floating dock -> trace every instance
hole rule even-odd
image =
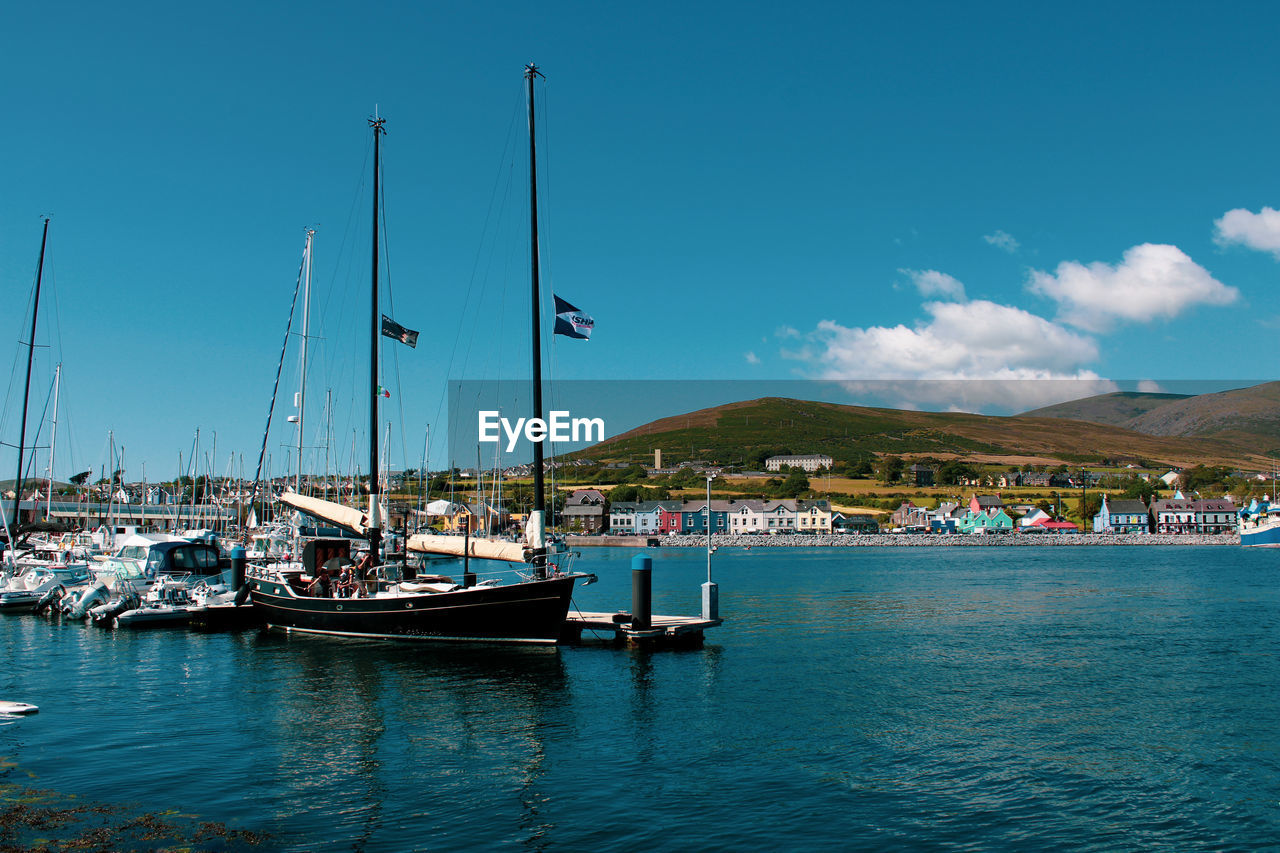
[[[566,641],[573,643],[599,641],[638,646],[697,646],[703,642],[705,630],[722,624],[722,619],[703,619],[699,617],[654,615],[650,617],[648,626],[637,625],[632,614],[624,612],[570,612],[566,624]],[[583,637],[588,632],[597,636]]]

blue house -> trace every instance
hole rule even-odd
[[[1093,532],[1098,533],[1148,533],[1150,528],[1149,509],[1142,500],[1109,500],[1104,493],[1100,510],[1093,520]]]
[[[706,535],[708,522],[708,506],[705,499],[700,501],[686,501],[681,510],[681,533]],[[710,504],[710,529],[712,534],[723,534],[729,532],[729,519],[732,501],[712,500]]]

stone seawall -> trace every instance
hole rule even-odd
[[[1106,534],[1015,534],[993,535],[893,534],[854,535],[841,534],[751,535],[721,535],[712,537],[712,544],[717,547],[812,547],[816,546],[849,547],[899,546],[910,547],[947,546],[971,547],[1102,546],[1240,546],[1238,533],[1213,535]],[[661,536],[661,547],[706,547],[706,537],[694,535]]]

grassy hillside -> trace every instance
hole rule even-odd
[[[1076,464],[1109,461],[1147,461],[1154,465],[1185,466],[1202,463],[1262,470],[1270,467],[1250,437],[1200,438],[1149,435],[1115,426],[1068,419],[1024,416],[1007,417],[870,408],[779,398],[765,398],[720,406],[657,420],[573,455],[603,461],[652,462],[654,449],[662,449],[664,465],[695,458],[724,464],[745,463],[762,452],[825,453],[838,460],[852,461],[891,454],[909,458],[968,458],[994,462],[1037,461]]]
[[[1178,401],[1189,399],[1189,395],[1134,392],[1117,392],[1058,404],[1022,413],[1021,417],[1055,418],[1077,420],[1132,428],[1131,422],[1147,413]]]
[[[1271,382],[1240,389],[1197,395],[1122,393],[1103,395],[1043,408],[1025,414],[1029,416],[1061,418],[1109,424],[1153,436],[1210,438],[1263,453],[1273,453],[1280,448],[1280,382]]]

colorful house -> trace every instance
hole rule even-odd
[[[764,504],[762,500],[737,500],[733,505],[728,515],[730,532],[734,534],[758,534],[764,532],[765,528],[763,510]]]
[[[661,534],[676,534],[681,533],[683,524],[682,513],[682,506],[680,501],[665,501],[659,503],[658,529]]]
[[[710,504],[710,517],[708,521],[708,506],[706,501],[686,501],[681,511],[682,532],[686,534],[695,534],[706,535],[709,523],[712,534],[723,534],[730,531],[729,518],[731,511],[731,501],[723,500],[712,500]]]
[[[1143,500],[1120,499],[1112,500],[1104,493],[1099,513],[1093,518],[1092,527],[1094,533],[1128,534],[1135,533],[1148,533],[1150,529],[1150,510]]]
[[[816,534],[832,532],[832,514],[827,501],[823,500],[798,501],[796,516],[796,530],[800,533]]]
[[[636,520],[635,515],[639,506],[639,502],[616,502],[611,505],[609,511],[609,528],[612,533],[624,535],[636,533]]]
[[[1004,505],[1002,498],[998,495],[981,495],[975,494],[971,499],[969,503],[969,508],[971,512],[975,514],[988,512],[1003,509]]]
[[[957,524],[958,532],[966,534],[990,531],[1012,531],[1014,525],[1011,517],[1001,508],[989,511],[975,512],[971,510],[964,515]]]
[[[793,533],[796,529],[796,517],[797,513],[795,500],[788,499],[765,502],[763,513],[766,533]]]

